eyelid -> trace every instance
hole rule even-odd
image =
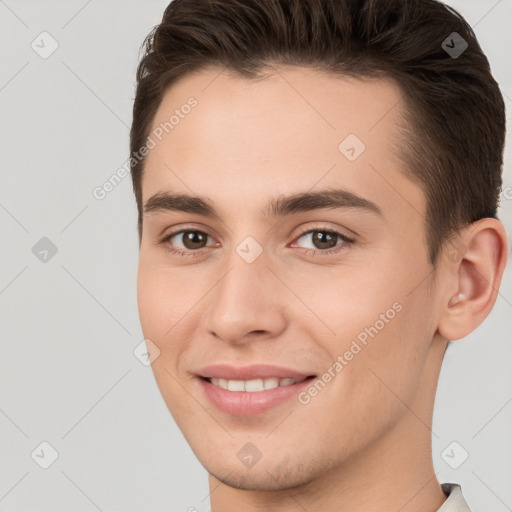
[[[339,230],[320,226],[319,227],[307,229],[294,238],[292,243],[292,247],[296,247],[304,251],[304,255],[311,255],[315,257],[328,257],[337,255],[355,244],[356,242],[355,238],[347,236]],[[326,249],[317,249],[297,246],[297,240],[314,232],[324,232],[336,236],[336,245]],[[342,243],[338,243],[340,239]]]
[[[200,232],[213,239],[216,241],[216,236],[213,236],[210,232],[210,228],[200,224],[195,224],[192,223],[188,224],[179,224],[165,228],[161,234],[157,236],[157,239],[155,243],[157,245],[165,243],[175,236],[184,232],[189,231],[195,231]],[[194,252],[198,252],[202,249],[199,249]]]
[[[293,235],[293,240],[299,238],[312,231],[316,230],[337,232],[339,234],[348,239],[353,239],[359,236],[358,234],[352,230],[336,226],[334,227],[327,226],[326,223],[317,222],[316,224],[311,225],[305,228],[303,226],[298,234]],[[190,224],[178,224],[176,229],[171,229],[175,227],[174,225],[163,230],[162,234],[158,236],[159,240],[177,235],[183,231],[200,231],[214,239],[215,237],[209,233],[209,228],[200,224],[188,223]],[[287,237],[290,238],[291,234]],[[349,234],[345,233],[348,231]]]
[[[210,234],[207,232],[211,229],[209,227],[203,224],[199,223],[179,223],[174,225],[165,227],[161,232],[159,237],[163,237],[167,236],[172,233],[176,234],[179,232],[189,230],[201,231]]]
[[[156,245],[170,246],[170,240],[178,235],[182,235],[186,232],[199,232],[203,234],[208,238],[212,239],[215,242],[211,245],[208,245],[195,250],[178,247],[176,246],[168,247],[166,248],[172,252],[178,252],[182,253],[185,252],[191,254],[198,254],[202,253],[206,249],[214,247],[218,247],[219,243],[217,242],[216,238],[209,234],[207,230],[202,229],[198,229],[194,227],[182,227],[172,230],[158,238],[156,242]]]
[[[318,222],[306,224],[306,227],[302,226],[297,234],[293,236],[293,241],[313,231],[323,231],[332,232],[336,233],[349,240],[354,241],[359,235],[355,232],[341,226],[328,226],[326,222]]]

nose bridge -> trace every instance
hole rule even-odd
[[[279,282],[267,266],[269,262],[267,255],[261,246],[254,240],[245,239],[235,247],[230,255],[226,257],[222,264],[222,271],[219,271],[219,280],[212,291],[209,301],[208,312],[205,316],[205,328],[210,334],[214,334],[225,341],[241,343],[246,335],[254,331],[262,332],[269,336],[275,336],[284,328],[285,322],[283,302],[279,300]]]

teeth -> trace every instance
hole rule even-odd
[[[210,380],[212,384],[220,387],[225,390],[234,391],[257,392],[265,390],[273,389],[280,386],[288,386],[301,381],[305,380],[305,378],[297,379],[287,378],[277,379],[279,378],[256,379],[246,381],[240,380],[229,380],[221,378],[212,378]]]
[[[255,379],[253,380],[245,381],[243,390],[250,392],[264,391],[264,385],[262,379]],[[244,381],[239,381],[242,382]]]
[[[244,386],[244,381],[228,380],[227,383],[227,389],[230,391],[245,391]]]
[[[263,380],[263,386],[265,390],[272,389],[279,387],[280,384],[279,379],[275,378],[269,378]]]

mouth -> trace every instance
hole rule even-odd
[[[287,377],[283,378],[272,377],[243,380],[235,380],[218,377],[199,377],[198,381],[205,397],[216,409],[231,416],[255,417],[280,406],[295,404],[296,407],[300,405],[298,400],[292,400],[315,379],[317,375],[311,375],[298,378]]]

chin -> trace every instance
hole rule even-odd
[[[235,463],[231,466],[228,464],[223,464],[221,468],[218,461],[203,466],[212,477],[230,487],[241,490],[264,491],[278,491],[284,488],[289,489],[301,487],[320,477],[327,468],[316,467],[310,463],[307,465],[289,460],[279,461],[263,461],[263,457],[251,468],[242,468],[240,463]]]

